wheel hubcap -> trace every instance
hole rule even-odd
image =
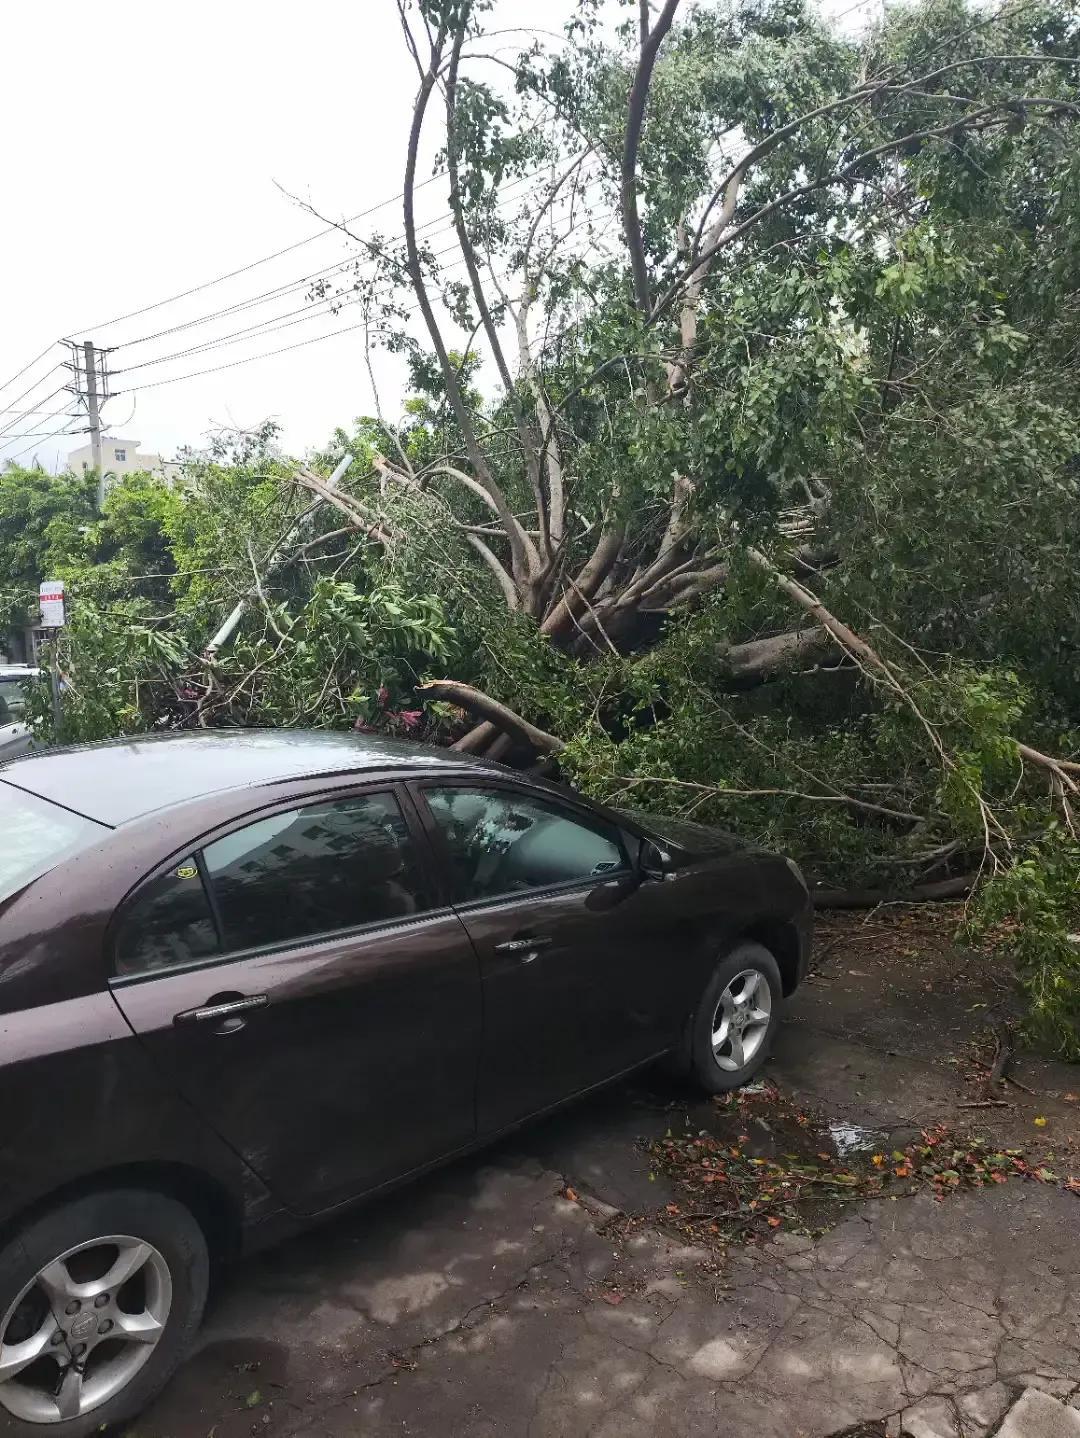
[[[0,1322],[0,1405],[16,1417],[28,1422],[51,1423],[68,1420],[99,1407],[121,1392],[147,1362],[165,1330],[172,1302],[172,1277],[163,1256],[150,1244],[129,1236],[104,1236],[68,1250],[43,1268],[17,1298]]]
[[[747,969],[736,975],[723,991],[712,1019],[712,1051],[718,1066],[728,1072],[736,1072],[749,1064],[757,1054],[766,1036],[772,1015],[772,994],[766,977],[757,970]]]

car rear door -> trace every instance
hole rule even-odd
[[[212,835],[199,849],[176,854],[129,897],[113,924],[114,995],[132,1027],[178,1088],[286,1204],[301,1213],[318,1212],[439,1158],[473,1141],[480,1018],[478,963],[462,923],[434,889],[430,852],[403,790],[391,785],[278,804]]]
[[[679,1022],[673,988],[665,982],[665,946],[670,925],[654,887],[637,883],[623,832],[596,815],[513,785],[431,782],[417,786],[418,802],[425,805],[435,844],[451,876],[451,893],[480,958],[484,1019],[477,1099],[479,1132],[493,1133],[654,1055],[670,1045]]]

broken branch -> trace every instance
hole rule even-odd
[[[465,709],[501,729],[513,738],[543,752],[560,752],[565,746],[564,741],[534,725],[492,697],[469,685],[449,680],[435,680],[417,687],[417,692],[430,699],[446,701]]]

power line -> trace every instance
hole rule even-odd
[[[310,274],[234,304],[184,323],[125,342],[113,348],[125,348],[210,322],[228,314],[239,313],[296,290],[316,279],[333,272],[341,273],[358,262],[355,255],[347,259],[336,261]],[[111,325],[163,307],[180,299],[188,297],[258,267],[328,234],[341,229],[341,225],[332,224],[304,239],[187,290],[114,318],[105,324]],[[126,368],[133,369],[179,357],[188,353],[204,353],[252,333],[273,333],[278,329],[290,327],[291,323],[301,323],[309,317],[314,317],[314,309],[301,319],[291,321],[290,316],[300,314],[300,310],[288,312],[231,334],[208,341],[206,345],[194,346],[189,350]],[[42,410],[23,410],[17,416],[13,407],[63,366],[56,365],[15,398],[10,406],[0,409],[0,416],[7,414],[11,417],[7,425],[0,427],[0,435],[9,431],[16,420]],[[514,203],[529,199],[529,194],[511,196],[509,192],[527,183],[546,171],[547,167],[542,166],[511,181],[504,189],[495,208],[499,211]],[[438,234],[453,228],[454,218],[440,216],[418,227],[417,233]],[[344,221],[342,225],[349,225],[382,209],[402,198],[400,193],[371,206]],[[0,389],[14,382],[48,354],[55,341],[3,384]],[[418,189],[446,177],[443,171],[418,184]],[[435,253],[434,258],[438,258],[456,248],[453,244]],[[238,363],[246,363],[265,356],[256,355]],[[601,177],[594,177],[586,188],[594,184]],[[394,235],[390,242],[400,240],[402,236]],[[316,338],[332,338],[334,333]],[[283,347],[287,349],[302,347],[298,345]],[[100,326],[87,326],[83,329],[100,328]],[[281,353],[285,350],[277,350],[269,354]],[[52,394],[45,396],[44,402],[51,398]],[[279,319],[289,323],[278,324]],[[215,369],[234,367],[227,365]],[[137,388],[148,388],[147,384]],[[314,342],[305,340],[302,344]],[[199,372],[210,373],[215,370]]]
[[[257,360],[264,359],[331,338],[364,328],[364,323],[351,326],[290,345],[277,350],[266,352],[189,374],[151,382],[113,393],[118,394],[125,393],[132,394],[150,388],[176,383],[240,366]]]
[[[50,433],[46,431],[35,431],[10,434],[4,442],[4,446],[9,443],[24,439],[40,438],[46,438],[50,437]],[[69,415],[70,418],[83,418],[79,415]]]
[[[52,398],[66,389],[66,386],[61,385],[49,394],[43,397],[41,401],[42,405]],[[12,429],[13,426],[18,423],[18,418],[13,418],[6,424],[0,428],[0,436]],[[58,365],[54,369],[60,369],[64,366]],[[49,418],[53,416],[46,416]]]
[[[62,417],[80,420],[81,416],[77,414],[73,415],[66,411],[67,400],[41,422],[44,426],[49,420]],[[16,442],[18,436],[12,435],[8,438],[0,441],[0,448],[7,448],[10,443]],[[51,433],[43,437],[54,437]],[[26,453],[27,449],[20,452]],[[10,455],[5,458],[12,458]],[[61,433],[57,431],[52,433]]]
[[[11,405],[0,409],[0,415],[12,412],[13,407],[45,381],[54,373],[62,369],[64,364],[58,363],[38,379],[11,402]],[[41,402],[47,402],[51,395],[45,397]],[[4,427],[5,428],[10,428],[10,424]],[[59,392],[55,390],[53,393]]]
[[[255,307],[262,302],[279,297],[333,272],[343,272],[356,263],[367,263],[354,254],[342,260],[337,260],[311,273],[280,285],[265,292],[188,321],[117,344],[112,348],[125,349],[210,322],[214,319]],[[532,180],[547,168],[542,166],[510,182],[503,187],[502,196],[494,208],[498,211],[511,202],[508,198],[509,192]],[[438,234],[452,229],[455,223],[453,217],[440,216],[417,227],[416,234]],[[388,238],[387,244],[402,239],[402,235],[397,234]],[[514,203],[526,199],[529,195],[518,195],[513,198]],[[370,242],[359,241],[370,249],[375,247]]]
[[[272,357],[365,328],[367,322],[362,322],[270,351],[260,353],[184,375],[154,381],[111,392],[115,395],[136,393],[146,389],[159,387],[200,377]],[[400,311],[400,315],[404,318],[420,309],[419,303]],[[463,257],[454,264],[445,267],[446,272],[466,263]],[[612,210],[599,213],[594,219],[602,219],[616,213]],[[287,328],[304,320],[293,320],[276,328]],[[202,352],[215,347],[214,343],[200,348]],[[358,301],[347,301],[347,305]]]
[[[56,409],[44,417],[41,422],[43,426],[50,420],[56,418],[65,413],[68,400],[66,400]],[[8,443],[15,442],[17,436],[11,435],[9,439],[4,439],[0,447],[7,447]],[[68,416],[74,418],[82,417],[77,414]],[[62,392],[60,390],[56,390],[54,394]]]
[[[205,353],[217,347],[221,347],[258,332],[270,333],[318,317],[322,307],[331,306],[336,303],[347,304],[348,300],[342,301],[340,295],[330,295],[309,304],[271,317],[258,323],[168,355],[160,356],[112,371],[114,376],[199,353]],[[456,242],[433,253],[432,258],[438,259],[457,250],[458,246]],[[455,264],[444,267],[444,273],[464,262],[464,258]],[[282,325],[276,321],[286,321]],[[292,318],[299,315],[299,319]]]
[[[9,413],[15,417],[23,419],[43,413],[42,409],[38,408],[31,408],[17,411],[0,411],[0,413]]]
[[[336,294],[279,315],[274,316],[248,327],[185,349],[112,371],[114,376],[131,372],[197,354],[202,354],[260,332],[272,333],[281,328],[286,328],[309,319],[321,318],[324,306],[331,306],[335,301],[344,304]],[[276,325],[277,320],[285,320],[286,324]],[[300,320],[290,317],[300,315]]]
[[[157,309],[181,299],[186,298],[238,276],[302,247],[342,227],[337,224],[331,224],[301,240],[231,271],[171,296],[97,324],[79,327],[79,332],[103,329]],[[403,198],[402,191],[346,219],[342,224],[352,224],[381,210]],[[420,189],[446,176],[444,171],[438,173],[421,182],[415,188]]]
[[[14,464],[26,454],[41,447],[40,445],[32,444],[17,454],[4,456],[0,459],[0,463],[7,464]],[[43,435],[44,439],[67,436],[79,432],[71,427]]]
[[[864,8],[868,5],[875,5],[879,3],[879,0],[856,0],[856,3],[850,6],[837,14],[829,15],[825,17],[829,24],[834,24],[839,21],[858,10]]]
[[[0,385],[0,392],[10,384],[17,380],[42,359],[46,357],[58,342],[53,341],[38,355]]]

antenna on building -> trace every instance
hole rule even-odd
[[[69,340],[64,342],[71,348],[74,384],[68,387],[86,406],[89,422],[88,430],[91,436],[92,460],[97,482],[97,506],[99,513],[103,507],[105,494],[105,481],[102,463],[100,410],[110,397],[107,361],[108,350],[97,348],[89,339],[81,344]]]

